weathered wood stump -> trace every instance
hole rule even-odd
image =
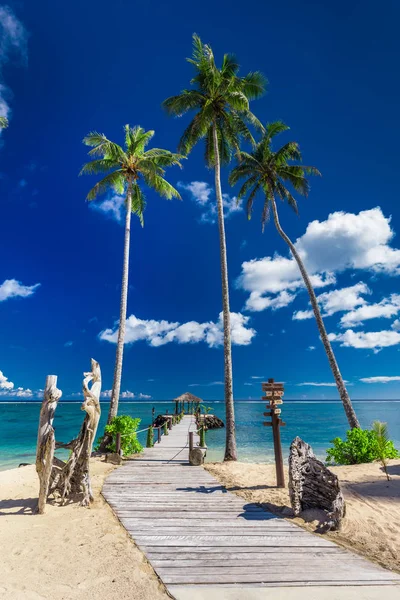
[[[62,394],[61,390],[57,389],[57,376],[53,375],[49,375],[46,380],[43,400],[40,412],[37,446],[36,465],[36,469],[39,479],[39,484],[38,513],[43,515],[49,491],[50,478],[53,464],[55,445],[55,434],[53,426],[54,413],[57,407],[58,400],[60,399]]]
[[[324,510],[327,514],[327,520],[325,524],[325,530],[338,530],[345,513],[345,503],[337,475],[333,473],[320,461],[315,456],[311,447],[300,438],[296,437],[290,446],[289,465],[289,491],[291,503],[294,513],[297,517],[304,510],[315,508]]]
[[[99,363],[91,358],[92,371],[84,374],[83,387],[84,401],[81,408],[86,414],[78,437],[67,444],[56,443],[56,447],[69,448],[71,452],[66,464],[59,460],[53,461],[52,480],[50,493],[58,492],[63,500],[75,496],[82,496],[81,505],[88,506],[94,499],[92,491],[89,470],[89,462],[101,412],[100,410],[101,372]],[[91,381],[91,388],[88,387]]]
[[[205,450],[200,448],[201,447],[195,447],[189,451],[189,464],[193,466],[199,466],[203,464],[205,455]]]
[[[50,494],[59,495],[63,501],[77,495],[81,498],[81,504],[87,506],[93,499],[89,471],[89,462],[100,416],[101,373],[99,363],[92,359],[91,363],[92,371],[84,374],[83,387],[84,401],[81,408],[86,414],[79,434],[77,438],[65,444],[56,442],[53,424],[55,410],[62,392],[56,388],[57,376],[48,376],[40,413],[36,465],[40,486],[38,506],[38,512],[43,514],[47,499]],[[72,451],[66,463],[53,455],[56,448],[63,448]],[[92,383],[90,389],[88,383]]]

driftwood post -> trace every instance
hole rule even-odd
[[[82,495],[81,505],[87,506],[93,499],[89,470],[89,462],[100,416],[101,369],[98,362],[92,359],[91,364],[92,370],[84,374],[83,387],[84,401],[81,408],[86,414],[78,437],[67,444],[57,443],[56,448],[66,448],[71,450],[71,455],[66,463],[54,458],[54,463],[50,493],[59,492],[63,500],[74,495]]]
[[[36,465],[36,470],[38,474],[40,485],[38,503],[38,514],[44,514],[48,494],[52,469],[55,446],[55,435],[53,425],[54,414],[57,407],[58,400],[60,399],[62,394],[61,390],[57,389],[57,375],[47,375],[43,401],[40,412],[37,446]]]

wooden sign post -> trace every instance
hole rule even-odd
[[[268,426],[272,427],[274,447],[276,470],[277,487],[281,488],[285,487],[282,450],[280,432],[280,427],[287,425],[280,419],[281,409],[279,407],[283,402],[282,398],[284,394],[284,388],[283,383],[274,382],[274,379],[268,379],[268,382],[262,384],[262,391],[266,393],[263,398],[270,402],[267,406],[267,412],[262,413],[267,417],[271,417],[271,421],[263,422],[264,426]]]

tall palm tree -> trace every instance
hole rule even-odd
[[[220,177],[221,166],[230,162],[232,151],[239,152],[240,138],[254,142],[247,124],[252,124],[262,130],[262,126],[249,109],[249,100],[259,97],[265,92],[266,79],[258,72],[250,73],[243,77],[238,76],[239,66],[235,57],[225,53],[220,69],[216,65],[211,47],[202,43],[199,37],[194,33],[192,58],[188,59],[195,69],[195,75],[191,82],[193,88],[183,90],[180,94],[166,99],[163,104],[168,113],[178,117],[190,111],[196,111],[195,116],[183,133],[179,145],[178,151],[186,155],[201,139],[205,138],[205,159],[207,166],[214,169],[219,232],[224,334],[224,365],[226,420],[226,437],[225,460],[237,460],[233,396],[230,312],[227,259],[222,193]]]
[[[321,175],[316,168],[291,163],[291,161],[301,161],[302,157],[297,142],[288,142],[276,151],[272,150],[272,140],[278,134],[289,129],[284,123],[279,121],[267,125],[265,134],[252,153],[241,152],[239,164],[232,170],[229,179],[230,184],[235,185],[240,179],[245,179],[239,192],[238,200],[248,194],[247,207],[248,218],[250,218],[254,199],[257,193],[261,192],[264,196],[264,205],[262,215],[262,228],[269,219],[271,207],[275,224],[279,234],[288,245],[293,256],[298,266],[308,292],[318,328],[349,424],[352,429],[360,426],[340,371],[328,337],[312,284],[303,262],[293,243],[283,230],[279,221],[276,199],[286,201],[293,210],[298,213],[297,202],[288,188],[287,184],[303,196],[307,196],[310,188],[306,175]]]
[[[159,195],[168,199],[176,198],[181,199],[177,190],[164,179],[165,168],[174,165],[180,166],[181,155],[157,148],[145,150],[155,131],[146,131],[138,126],[132,128],[128,125],[124,126],[125,140],[124,148],[107,139],[105,135],[94,132],[89,133],[82,142],[93,149],[87,154],[92,157],[98,157],[84,165],[80,174],[108,174],[89,191],[87,201],[95,200],[99,195],[112,189],[119,194],[125,194],[125,204],[126,210],[123,267],[119,324],[113,386],[107,424],[117,415],[121,383],[124,343],[126,324],[128,285],[131,212],[138,216],[142,225],[145,206],[145,199],[142,188],[143,183],[148,187],[154,189]]]
[[[4,116],[0,116],[0,129],[7,128],[8,126],[8,119]]]

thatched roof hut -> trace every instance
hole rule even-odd
[[[195,407],[199,408],[202,399],[186,391],[185,393],[178,397],[173,400],[175,404],[175,414],[179,414],[183,410],[184,412],[186,402],[188,412],[194,415]]]
[[[173,400],[175,402],[192,402],[197,403],[202,402],[204,401],[200,398],[188,392],[185,392],[185,393],[181,395]]]

